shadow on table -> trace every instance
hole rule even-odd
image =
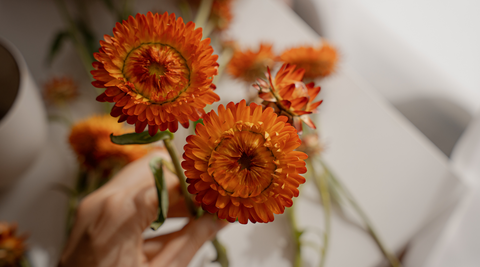
[[[462,107],[447,99],[441,98],[417,98],[411,100],[393,103],[396,108],[409,120],[446,155],[450,155],[457,141],[467,126],[471,119],[471,115]]]

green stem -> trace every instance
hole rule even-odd
[[[213,0],[202,0],[197,15],[195,19],[195,23],[197,28],[201,27],[201,28],[205,27],[205,25],[207,21],[210,14],[211,8],[212,8]]]
[[[385,257],[389,262],[392,267],[400,267],[402,266],[400,262],[396,256],[388,250],[384,244],[375,230],[372,223],[366,214],[356,201],[353,196],[343,184],[340,180],[335,177],[329,170],[328,166],[321,159],[320,162],[325,170],[329,172],[329,175],[334,183],[339,189],[343,194],[347,200],[362,219],[368,231]]]
[[[231,48],[224,48],[222,52],[219,57],[219,65],[217,74],[214,78],[214,79],[213,83],[216,84],[220,79],[221,78],[226,67],[230,61],[234,54],[234,50]]]
[[[73,40],[74,45],[87,72],[89,77],[91,77],[90,72],[93,68],[92,64],[93,60],[91,55],[88,52],[85,47],[81,42],[80,34],[75,23],[71,17],[66,5],[63,0],[55,0],[55,2],[65,23],[67,24],[68,28]]]
[[[77,26],[72,18],[64,1],[62,0],[55,0],[55,2],[65,23],[66,23],[68,30],[72,38],[74,46],[80,58],[90,80],[93,80],[93,77],[90,72],[94,69],[92,63],[94,60],[93,56],[86,48],[86,44],[82,44],[81,39],[81,34],[77,27]],[[103,106],[106,113],[109,113],[111,108],[110,103],[105,102]],[[93,87],[97,93],[102,93],[102,89],[97,88]]]
[[[221,266],[222,267],[228,267],[229,265],[229,261],[227,256],[226,249],[217,238],[217,236],[215,236],[215,237],[212,241],[212,243],[217,253],[217,257],[214,261],[214,262],[218,262]]]
[[[26,256],[22,256],[22,258],[20,260],[20,266],[23,267],[31,267],[31,265],[27,257]]]
[[[196,216],[197,212],[197,208],[193,202],[192,199],[191,195],[188,191],[187,189],[186,178],[184,174],[183,168],[181,166],[179,159],[178,154],[171,139],[165,139],[163,141],[166,148],[169,153],[176,172],[178,178],[180,183],[180,187],[183,195],[184,195],[186,205],[188,209],[193,216]]]
[[[76,191],[75,193],[70,195],[69,198],[68,202],[67,221],[67,230],[66,228],[67,237],[69,236],[73,227],[75,217],[75,213],[77,209],[78,198],[78,194]]]
[[[292,237],[294,246],[294,258],[293,267],[299,267],[302,265],[301,254],[301,250],[300,237],[301,233],[298,229],[296,220],[295,216],[294,205],[291,206],[293,207],[287,208],[285,212],[289,221],[291,228]]]
[[[178,6],[178,7],[185,22],[191,21],[193,17],[190,7],[187,1],[185,0],[181,0]]]
[[[329,238],[331,231],[331,202],[328,183],[328,179],[329,173],[328,169],[324,168],[324,172],[321,176],[316,176],[314,164],[311,161],[310,167],[313,174],[315,178],[315,182],[317,189],[320,194],[322,200],[324,212],[324,220],[325,228],[323,236],[323,245],[321,251],[321,257],[319,266],[321,267],[325,266],[326,258],[329,246]]]

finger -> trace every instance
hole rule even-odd
[[[187,266],[200,247],[207,241],[212,240],[218,231],[228,224],[226,221],[218,219],[211,214],[207,214],[196,220],[192,220],[183,228],[180,231],[146,240],[144,244],[144,253],[150,262],[150,266],[156,266],[183,267]]]
[[[104,211],[112,210],[118,212],[118,208],[113,206],[123,199],[133,198],[139,191],[144,190],[149,187],[154,189],[154,181],[149,166],[151,158],[160,156],[166,158],[166,153],[154,152],[138,160],[133,162],[126,166],[109,182],[99,189],[90,194],[82,200],[76,214],[76,219],[70,236],[63,254],[68,255],[74,252],[84,235],[88,233],[87,227],[95,224],[99,225],[99,218],[104,215]],[[170,182],[172,189],[177,185],[173,182]],[[119,199],[113,199],[115,195],[122,197]],[[105,207],[106,203],[110,203],[108,208]],[[115,216],[112,213],[109,217]],[[168,175],[172,175],[168,171]]]

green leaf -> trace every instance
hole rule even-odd
[[[153,158],[150,162],[150,167],[152,172],[154,176],[158,199],[158,209],[159,207],[157,219],[150,226],[153,230],[157,230],[165,221],[167,217],[169,203],[168,198],[168,192],[165,179],[163,173],[163,164],[161,158]]]
[[[50,66],[53,61],[53,60],[58,53],[63,44],[66,39],[70,37],[70,35],[68,31],[61,31],[56,34],[54,39],[50,47],[50,50],[47,59],[47,64]]]
[[[173,135],[172,133],[168,131],[158,132],[157,134],[152,137],[147,131],[144,132],[140,133],[130,133],[122,135],[116,136],[115,137],[112,133],[110,136],[111,141],[116,144],[120,145],[139,144],[148,144],[162,140],[171,139],[173,139]]]

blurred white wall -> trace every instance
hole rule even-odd
[[[358,72],[394,105],[440,148],[448,155],[473,114],[480,108],[480,51],[480,15],[480,1],[470,0],[415,0],[393,1],[369,0],[296,0],[294,6],[297,13],[315,30],[339,47],[342,61],[350,65]]]

